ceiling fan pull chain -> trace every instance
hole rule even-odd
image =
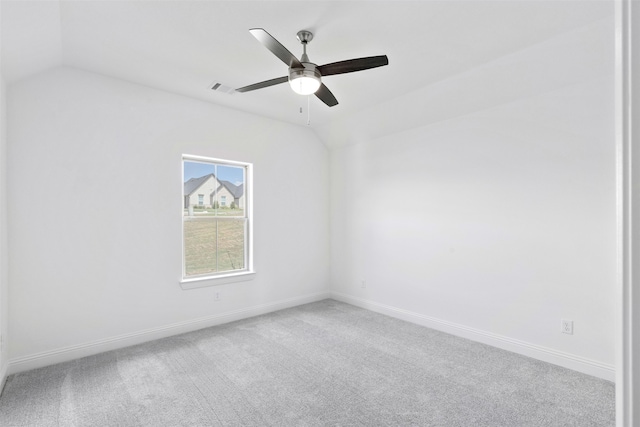
[[[308,112],[307,124],[309,127],[310,123],[310,95],[308,95],[307,98],[307,114]]]

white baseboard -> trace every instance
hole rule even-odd
[[[595,361],[589,359],[461,325],[368,300],[337,292],[322,292],[259,305],[160,327],[35,354],[12,359],[0,369],[0,393],[8,375],[72,360],[149,341],[226,323],[330,298],[383,314],[510,351],[611,381],[615,381],[615,370],[614,366]]]
[[[5,366],[4,376],[68,361],[100,353],[130,346],[175,335],[247,318],[329,298],[329,292],[322,292],[258,305],[241,309],[204,317],[187,321],[99,340],[16,358],[9,360],[8,370]]]
[[[424,315],[353,296],[333,291],[329,293],[333,299],[396,318],[489,345],[540,360],[610,381],[615,381],[615,367],[610,365],[571,354],[488,332]]]

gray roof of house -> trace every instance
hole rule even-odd
[[[228,181],[221,181],[219,182],[223,185],[222,186],[226,187],[229,192],[234,196],[234,198],[238,199],[243,196],[244,189],[243,184],[237,185],[234,184]]]
[[[184,195],[187,196],[191,195],[194,192],[206,181],[211,177],[215,178],[215,174],[209,174],[204,176],[196,178],[192,178],[184,183]],[[244,192],[244,188],[243,184],[236,185],[228,181],[219,181],[221,185],[217,189],[216,191],[223,187],[225,187],[234,197],[238,199],[242,196]]]
[[[184,183],[184,195],[186,196],[190,195],[200,187],[210,176],[215,178],[215,174],[209,174],[204,176],[196,178],[192,178]]]

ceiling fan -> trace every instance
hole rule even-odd
[[[307,44],[313,39],[313,34],[303,29],[297,33],[297,38],[303,46],[303,54],[299,60],[277,40],[262,28],[254,28],[249,31],[255,38],[289,67],[289,75],[265,81],[236,89],[237,92],[246,92],[264,88],[289,81],[291,88],[297,93],[303,95],[314,94],[329,107],[337,105],[338,101],[328,88],[321,81],[324,76],[354,72],[388,65],[388,59],[386,55],[367,57],[336,62],[319,66],[309,61],[306,51]]]

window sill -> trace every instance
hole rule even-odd
[[[180,285],[183,290],[195,289],[198,288],[214,286],[226,284],[253,280],[255,277],[255,271],[244,271],[240,272],[226,274],[213,276],[205,276],[193,278],[183,279],[180,281]]]

